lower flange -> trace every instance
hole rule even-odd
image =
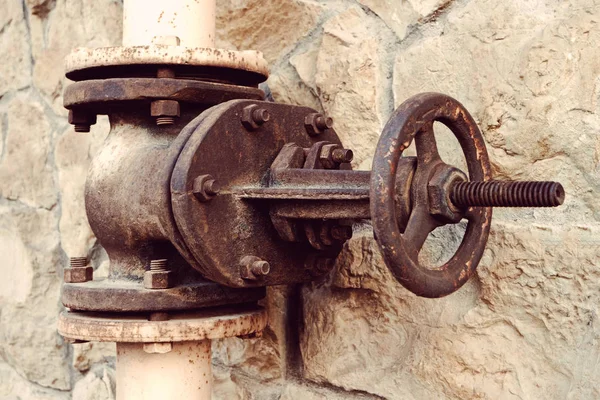
[[[169,313],[169,319],[165,321],[148,321],[147,315],[129,315],[102,313],[63,312],[59,317],[58,324],[58,331],[64,337],[72,340],[106,342],[131,343],[158,343],[198,341],[254,334],[263,330],[267,323],[267,312],[261,307],[244,308],[239,306],[234,309],[218,308],[186,313]]]

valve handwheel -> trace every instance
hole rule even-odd
[[[464,106],[451,97],[436,93],[424,93],[415,96],[403,103],[393,114],[383,131],[376,149],[371,180],[371,214],[374,232],[386,263],[398,281],[411,292],[423,297],[436,298],[452,293],[464,285],[474,272],[481,258],[488,238],[492,214],[492,207],[469,207],[462,210],[454,209],[456,215],[454,221],[445,221],[430,212],[428,187],[433,176],[441,170],[453,168],[443,163],[438,153],[433,128],[433,122],[439,122],[447,126],[457,138],[466,158],[470,182],[488,181],[492,178],[490,162],[480,130]],[[418,254],[430,232],[447,222],[458,222],[463,217],[469,221],[464,238],[457,251],[451,259],[439,268],[431,269],[419,263]],[[395,217],[395,182],[397,167],[403,152],[411,143],[414,138],[417,154],[417,165],[411,187],[412,210],[405,229],[402,233]],[[450,202],[448,194],[445,199]]]

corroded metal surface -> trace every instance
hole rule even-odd
[[[162,321],[149,321],[147,315],[131,315],[100,313],[63,312],[59,317],[58,330],[61,335],[72,340],[77,340],[107,342],[154,343],[196,341],[248,335],[262,331],[265,327],[267,322],[267,315],[264,309],[256,307],[245,307],[241,306],[234,309],[218,308],[186,313],[171,313],[168,320]]]
[[[180,283],[171,289],[151,290],[145,289],[140,281],[130,280],[109,280],[103,279],[91,281],[84,284],[63,284],[62,301],[64,306],[73,310],[87,311],[128,312],[186,310],[232,304],[238,304],[255,302],[265,297],[265,288],[261,287],[245,289],[240,289],[225,287],[214,282],[206,281],[198,277],[196,282]]]
[[[455,255],[441,267],[434,270],[421,265],[418,260],[418,253],[430,232],[441,224],[428,210],[428,183],[435,171],[442,163],[438,153],[433,130],[433,122],[438,121],[449,127],[459,141],[466,158],[470,181],[490,180],[492,176],[490,163],[481,133],[470,115],[462,105],[448,96],[432,93],[424,93],[408,100],[397,109],[384,129],[377,147],[374,159],[371,186],[371,214],[374,231],[386,263],[400,283],[415,294],[426,297],[440,297],[452,293],[465,284],[477,267],[488,238],[492,214],[492,208],[469,208],[464,215],[469,220],[464,238]],[[415,139],[417,154],[417,167],[413,178],[412,191],[413,206],[406,229],[402,234],[395,218],[395,181],[398,164],[403,152]]]
[[[560,183],[556,182],[531,182],[497,181],[490,181],[486,182],[462,182],[455,185],[449,193],[451,202],[457,206],[480,206],[503,207],[555,207],[563,204],[565,196],[564,189]]]
[[[134,102],[140,102],[148,104],[153,100],[174,100],[179,102],[210,106],[234,99],[249,99],[262,100],[265,93],[260,89],[241,86],[185,79],[163,78],[113,78],[111,79],[99,79],[76,82],[66,88],[64,94],[64,106],[69,109],[75,108],[92,111],[96,114],[104,114],[118,106],[130,106]]]
[[[304,122],[306,116],[316,112],[310,108],[244,100],[235,100],[212,108],[203,114],[203,120],[197,127],[182,151],[172,174],[171,187],[172,208],[178,228],[195,260],[194,266],[208,279],[233,287],[250,287],[300,282],[314,279],[306,264],[306,258],[318,252],[321,257],[335,258],[341,249],[341,242],[334,243],[318,251],[306,240],[291,242],[282,240],[272,222],[270,212],[270,199],[251,198],[248,193],[259,190],[269,183],[265,180],[274,161],[286,143],[293,143],[302,148],[309,149],[318,142],[341,145],[334,129],[328,128],[317,137],[308,135]],[[257,280],[244,279],[239,268],[241,260],[247,256],[257,257],[269,263],[271,272]],[[194,183],[198,176],[211,175],[220,186],[220,193],[209,201],[199,201],[194,194]],[[252,104],[268,112],[271,118],[258,126],[247,129],[242,122],[246,111]],[[303,151],[299,158],[300,165],[305,162]],[[367,193],[363,192],[363,200]]]

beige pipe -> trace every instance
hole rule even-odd
[[[215,40],[216,0],[125,0],[123,18],[123,46],[138,46],[154,44],[154,37],[179,37],[180,45],[186,47],[215,47]]]
[[[211,346],[210,339],[198,342],[188,342],[151,344],[131,343],[117,343],[117,400],[163,400],[174,399],[197,400],[211,400],[212,382],[211,359]]]

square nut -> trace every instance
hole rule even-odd
[[[173,274],[169,271],[146,271],[144,275],[144,287],[147,289],[166,289],[172,287],[173,282]]]
[[[94,280],[93,279],[93,267],[87,266],[88,267],[64,268],[64,282],[69,283],[82,283]]]
[[[172,100],[156,100],[151,103],[151,116],[156,117],[162,117],[166,116],[175,117],[180,117],[180,106],[178,101]]]

